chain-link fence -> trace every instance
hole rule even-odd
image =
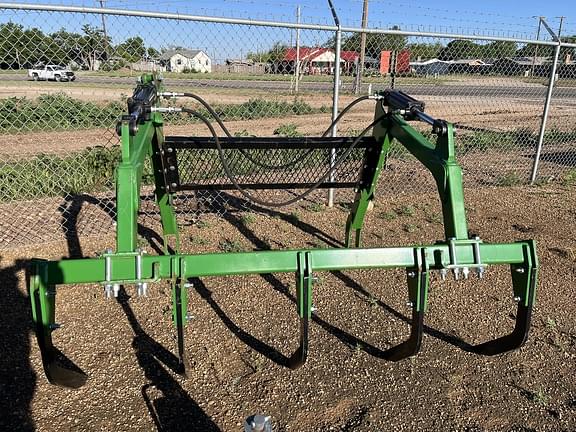
[[[333,103],[340,109],[360,95],[394,86],[425,102],[428,114],[456,123],[458,159],[465,171],[466,187],[525,184],[531,180],[548,181],[574,176],[576,131],[576,62],[576,44],[547,39],[536,41],[485,36],[477,37],[411,31],[340,28],[328,25],[296,24],[82,8],[3,4],[0,22],[0,131],[4,144],[0,149],[0,249],[60,240],[69,235],[99,235],[115,232],[114,166],[120,154],[114,126],[139,75],[145,71],[162,71],[166,90],[195,92],[212,104],[234,136],[318,136],[324,133],[335,113]],[[394,146],[389,156],[380,193],[428,191],[431,179],[403,147]],[[221,211],[239,197],[232,191],[201,190],[178,196],[180,222],[196,218],[202,211]],[[356,105],[338,126],[337,135],[355,137],[374,117],[373,101]],[[203,124],[184,117],[169,117],[165,129],[166,135],[209,136]],[[151,173],[145,170],[141,224],[157,223]],[[538,172],[534,164],[541,143]],[[177,100],[179,105],[194,106],[193,102]],[[315,198],[325,200],[325,194],[317,194]]]

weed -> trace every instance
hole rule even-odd
[[[561,183],[565,186],[572,186],[576,185],[576,169],[572,169],[566,173],[562,178]]]
[[[205,220],[201,219],[196,222],[196,226],[201,229],[209,228],[210,227],[210,223]]]
[[[396,219],[397,216],[396,213],[392,212],[380,212],[377,216],[382,219],[386,220],[387,221],[391,221],[395,219]]]
[[[289,124],[283,124],[281,125],[273,131],[274,134],[286,137],[299,137],[303,136],[303,134],[297,130],[298,125],[291,123],[287,123]]]
[[[498,187],[499,186],[507,187],[516,186],[520,185],[522,183],[522,179],[520,177],[517,173],[513,171],[509,171],[504,175],[499,178],[496,183]]]
[[[297,212],[291,212],[289,216],[289,220],[294,222],[298,222],[300,219],[300,214]]]
[[[251,134],[245,129],[242,130],[234,133],[235,138],[236,137],[253,137],[256,135]]]
[[[201,236],[192,236],[191,235],[190,240],[193,243],[191,244],[199,245],[204,246],[202,245],[206,245],[210,242],[207,239]]]
[[[426,214],[426,221],[433,224],[441,224],[443,223],[443,219],[442,215],[443,214],[430,212]]]
[[[418,227],[419,229],[418,225],[414,224],[404,224],[403,226],[403,230],[408,233],[411,233],[417,231]]]
[[[137,248],[144,249],[148,246],[149,246],[147,239],[139,235],[138,234],[137,241]]]
[[[219,242],[219,249],[227,253],[232,253],[239,252],[243,251],[243,247],[241,243],[239,241],[230,239],[224,239]]]
[[[547,318],[546,325],[546,326],[548,329],[553,331],[557,329],[556,328],[557,324],[555,320],[551,318]]]
[[[367,300],[371,307],[373,308],[378,306],[378,299],[376,298],[372,295],[371,294]]]
[[[550,396],[541,388],[532,394],[532,400],[537,403],[544,405],[547,405],[550,399]]]
[[[325,210],[325,206],[323,204],[314,202],[312,203],[311,203],[306,207],[307,209],[308,210],[312,212],[321,212]]]
[[[251,225],[252,224],[256,222],[256,217],[254,214],[250,213],[246,213],[241,216],[241,223],[245,226]]]
[[[356,344],[354,348],[354,352],[357,356],[358,355],[363,351],[363,346],[360,342],[356,342]]]
[[[414,207],[406,205],[403,206],[394,210],[397,215],[402,216],[410,216],[408,217],[414,216],[415,212],[415,211]]]

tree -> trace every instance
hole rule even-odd
[[[147,52],[147,54],[148,58],[153,59],[157,59],[159,58],[161,54],[159,51],[152,47],[148,47]]]
[[[436,42],[432,44],[424,43],[409,43],[406,47],[410,52],[411,59],[415,59],[419,58],[424,59],[428,59],[437,58],[443,47],[441,43]]]
[[[507,41],[495,41],[482,46],[481,47],[481,56],[484,58],[492,58],[492,59],[508,57],[514,57],[518,48],[517,44],[515,42]]]
[[[86,24],[82,28],[84,35],[78,39],[75,47],[82,64],[90,70],[95,70],[98,61],[105,61],[108,57],[107,51],[111,41],[109,37],[105,37],[102,30]]]
[[[146,54],[146,50],[143,39],[140,37],[131,37],[124,42],[120,44],[116,47],[116,54],[129,62],[136,62],[142,59]]]
[[[284,59],[288,46],[281,42],[275,42],[271,48],[267,51],[259,52],[249,52],[246,57],[246,58],[255,62],[259,62],[272,63],[280,61]]]
[[[367,33],[366,36],[366,56],[379,59],[381,51],[391,51],[404,49],[406,47],[407,39],[404,35]],[[342,44],[342,50],[360,52],[361,33],[354,33],[353,35],[345,39]],[[400,30],[399,26],[395,26],[390,30]]]
[[[481,57],[482,50],[481,46],[471,41],[467,40],[459,40],[454,40],[448,43],[446,47],[441,50],[438,56],[440,60],[447,60],[469,59]]]

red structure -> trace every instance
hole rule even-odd
[[[395,73],[406,73],[410,72],[410,50],[402,50],[398,52],[395,51],[396,55],[396,64]],[[380,60],[380,74],[385,75],[391,73],[391,62],[393,59],[392,51],[381,51]]]

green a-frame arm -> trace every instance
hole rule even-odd
[[[67,387],[80,387],[86,380],[86,376],[80,369],[63,363],[52,341],[52,333],[57,327],[55,313],[57,286],[64,284],[100,284],[109,296],[117,293],[121,285],[137,285],[139,293],[145,293],[149,283],[170,279],[172,287],[173,319],[177,330],[180,370],[185,371],[184,328],[187,311],[187,283],[191,278],[228,275],[288,272],[296,273],[297,311],[300,318],[300,343],[287,364],[293,368],[303,365],[307,357],[309,321],[312,315],[312,291],[315,272],[354,269],[387,268],[405,268],[409,301],[412,305],[411,334],[405,342],[384,352],[384,358],[395,361],[417,354],[421,344],[431,271],[438,271],[443,275],[452,270],[456,278],[462,273],[466,278],[471,268],[481,277],[487,266],[510,265],[514,297],[518,302],[515,328],[510,334],[474,347],[474,351],[490,356],[520,347],[527,339],[535,296],[538,267],[535,245],[532,240],[502,244],[486,244],[477,237],[468,238],[464,207],[461,170],[454,158],[453,126],[448,123],[434,124],[438,135],[436,143],[431,143],[405,120],[407,116],[391,104],[379,103],[376,109],[376,119],[380,119],[373,132],[379,145],[366,150],[365,161],[355,200],[346,228],[347,247],[354,230],[356,248],[267,251],[209,254],[180,254],[178,242],[178,231],[167,174],[170,168],[163,157],[169,149],[164,144],[160,108],[156,107],[160,84],[153,76],[145,75],[129,103],[129,115],[123,116],[118,128],[121,136],[122,158],[117,170],[117,252],[108,251],[99,257],[56,261],[34,260],[31,267],[29,290],[36,333],[45,372],[50,382]],[[364,218],[393,138],[401,143],[433,173],[442,205],[446,239],[433,245],[359,249]],[[155,175],[156,198],[160,211],[165,244],[165,255],[144,255],[136,246],[140,183],[146,157],[151,161]],[[175,244],[174,252],[169,246],[172,240]]]

